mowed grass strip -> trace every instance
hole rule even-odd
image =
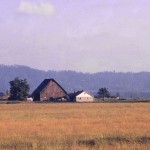
[[[114,103],[112,104],[108,103],[104,104],[100,103],[59,103],[39,104],[33,104],[0,104],[0,149],[7,149],[11,150],[16,149],[20,149],[24,150],[29,149],[36,149],[42,150],[50,149],[56,150],[86,149],[126,149],[136,150],[150,149],[150,103]]]

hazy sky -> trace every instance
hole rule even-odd
[[[0,0],[0,64],[6,64],[10,65],[14,64],[25,65],[36,68],[46,70],[73,70],[86,72],[113,71],[113,70],[126,72],[127,71],[150,71],[150,0]]]

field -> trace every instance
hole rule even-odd
[[[76,103],[59,103],[37,104],[32,103],[30,104],[0,104],[0,150],[15,150],[13,149],[22,150],[89,150],[150,150],[150,103],[86,103],[82,104]]]

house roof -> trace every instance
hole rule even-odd
[[[48,83],[52,81],[53,82],[54,82],[63,90],[66,95],[67,93],[57,82],[53,79],[45,79],[34,91],[32,94],[32,95],[36,93],[40,93],[45,87]]]
[[[82,90],[82,91],[77,92],[76,96],[80,95],[83,91],[84,92],[88,94],[93,97],[95,97],[93,95],[88,92]]]
[[[68,95],[70,99],[74,99],[77,95],[81,94],[83,91],[76,91],[78,92],[70,93]]]
[[[75,94],[76,96],[82,93],[83,91],[84,90],[80,91],[77,91]]]
[[[68,94],[68,95],[70,99],[74,99],[75,97],[79,95],[83,92],[85,92],[93,97],[95,97],[93,95],[87,92],[82,90],[83,91],[79,91],[72,93]]]

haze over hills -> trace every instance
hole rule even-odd
[[[91,73],[84,73],[72,71],[44,71],[31,68],[26,66],[22,66],[16,65],[12,66],[0,65],[0,91],[4,92],[9,89],[9,81],[13,80],[16,77],[22,78],[26,78],[28,81],[30,85],[30,93],[32,93],[35,88],[46,78],[54,78],[68,93],[73,92],[79,90],[85,90],[94,94],[94,96],[97,92],[99,88],[106,87],[110,91],[112,95],[116,95],[116,93],[119,93],[121,97],[126,98],[132,97],[135,98],[150,98],[150,72],[143,72],[135,73],[129,72],[125,73],[121,72],[103,72],[95,73],[89,74]]]

